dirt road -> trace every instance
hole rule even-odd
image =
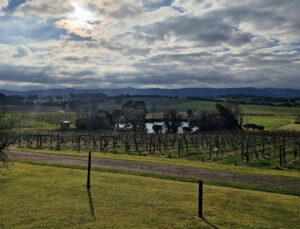
[[[92,166],[97,167],[107,168],[136,171],[154,173],[166,175],[172,175],[176,176],[200,179],[207,180],[238,183],[258,185],[268,187],[276,187],[288,189],[299,190],[300,192],[300,179],[277,176],[267,176],[255,175],[233,172],[206,169],[196,168],[192,168],[152,163],[109,159],[93,158],[92,161]],[[87,157],[82,157],[59,155],[37,153],[14,151],[8,151],[8,156],[12,158],[24,159],[34,161],[53,163],[69,164],[74,165],[87,165]]]

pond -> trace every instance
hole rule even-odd
[[[150,133],[155,133],[152,127],[155,125],[161,125],[162,127],[162,133],[167,133],[167,127],[164,122],[147,122],[146,125],[146,132],[152,134]],[[181,122],[181,124],[179,128],[178,129],[178,133],[181,134],[183,133],[183,127],[188,127],[188,122]],[[119,123],[118,125],[120,129],[121,129],[125,128],[125,124],[121,124]],[[193,129],[192,127],[192,132],[194,132],[199,128],[195,127]],[[131,125],[130,124],[126,124],[128,125],[126,126],[130,128]]]
[[[162,127],[162,133],[166,133],[167,132],[167,128],[164,122],[154,122],[152,123],[146,123],[147,134],[148,133],[154,133],[153,128],[152,130],[153,125],[161,125]],[[181,124],[179,128],[178,127],[178,132],[179,134],[183,133],[183,127],[188,127],[188,122],[181,122]],[[193,129],[192,127],[192,132],[196,131],[199,128],[195,127]]]

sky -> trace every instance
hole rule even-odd
[[[0,88],[11,90],[27,90],[53,88],[123,88],[127,87],[144,88],[185,88],[208,87],[217,88],[246,87],[269,88],[291,88],[300,89],[300,0],[141,0],[0,0]]]

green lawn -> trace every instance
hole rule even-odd
[[[82,170],[30,165],[16,163],[11,166],[11,171],[6,178],[0,180],[0,228],[144,228],[286,228],[295,228],[299,227],[300,197],[293,196],[205,185],[204,190],[204,211],[205,221],[197,217],[197,195],[198,185],[193,183],[173,181],[119,174],[92,171],[92,188],[89,194],[85,187],[86,171]]]

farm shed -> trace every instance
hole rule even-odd
[[[69,130],[70,125],[70,121],[62,121],[60,124],[60,129],[63,130]]]

